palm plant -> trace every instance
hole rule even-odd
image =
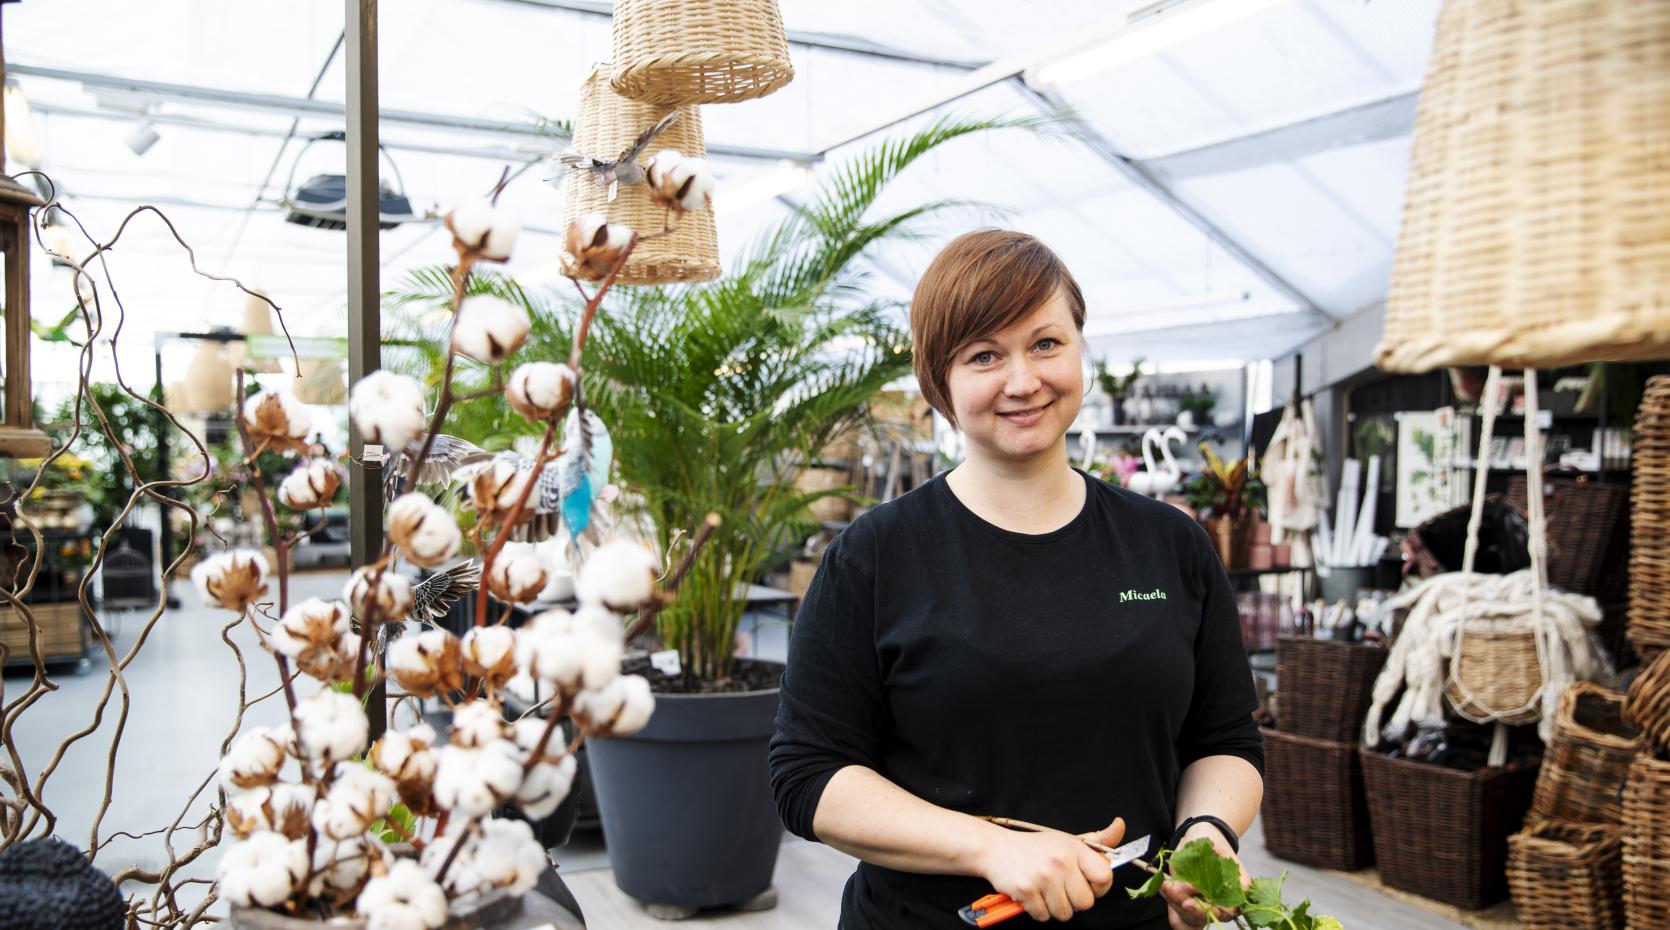
[[[898,304],[866,294],[867,269],[857,260],[876,243],[919,235],[922,220],[969,201],[938,200],[874,219],[866,216],[888,182],[925,154],[953,139],[999,127],[1044,128],[1050,121],[1037,119],[987,120],[943,119],[914,134],[877,146],[831,174],[808,203],[795,209],[743,252],[727,277],[705,285],[623,289],[593,324],[585,355],[583,397],[610,425],[621,482],[650,516],[664,552],[711,511],[723,520],[687,574],[676,603],[656,619],[662,643],[679,650],[685,678],[724,682],[731,676],[735,632],[746,608],[746,585],[817,526],[807,509],[814,500],[849,489],[802,492],[794,486],[798,471],[833,437],[865,420],[867,403],[890,382],[910,372],[911,358]],[[501,275],[487,273],[470,284],[529,307],[536,340],[549,340],[554,358],[566,352],[571,313],[559,313]],[[411,308],[442,301],[451,294],[444,271],[417,274],[389,301]],[[444,361],[418,331],[411,334],[433,372]],[[488,424],[466,424],[461,434],[477,441]],[[524,355],[543,357],[533,344]]]

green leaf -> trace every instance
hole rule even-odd
[[[1210,840],[1202,838],[1189,843],[1171,857],[1172,874],[1178,879],[1192,885],[1213,905],[1228,910],[1242,907],[1247,901],[1239,880],[1240,873],[1238,864],[1233,860],[1219,855]]]
[[[1313,930],[1344,930],[1339,920],[1331,916],[1316,916],[1313,925]]]
[[[1281,899],[1281,889],[1289,873],[1285,870],[1278,879],[1261,878],[1253,880],[1245,895],[1247,904],[1242,908],[1242,915],[1252,927],[1275,927],[1284,925],[1288,919],[1287,910]]]
[[[1289,914],[1288,923],[1294,930],[1315,930],[1317,919],[1308,913],[1310,904],[1309,900],[1305,900]],[[1336,926],[1335,930],[1340,930]]]
[[[386,818],[380,818],[369,826],[369,830],[385,843],[393,843],[404,842],[404,837],[389,825],[389,821],[396,823],[410,835],[416,832],[416,819],[403,803],[397,801],[391,808]]]
[[[1161,886],[1167,877],[1163,867],[1148,878],[1139,888],[1126,889],[1132,899],[1152,898],[1159,895]]]

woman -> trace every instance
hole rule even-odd
[[[955,911],[996,889],[1019,901],[1035,920],[1070,920],[1073,927],[1190,928],[1208,922],[1186,883],[1167,882],[1161,900],[1132,901],[1124,891],[1147,877],[1133,866],[1111,875],[1107,861],[1067,833],[1017,833],[979,819],[980,814],[1010,817],[1082,834],[1108,845],[1149,834],[1157,845],[1207,838],[1230,857],[1262,799],[1262,743],[1252,716],[1256,701],[1233,593],[1205,533],[1177,509],[1096,480],[1069,465],[1064,437],[1085,392],[1082,294],[1062,262],[1037,239],[1015,232],[980,230],[957,238],[937,256],[916,288],[910,315],[917,377],[926,400],[966,435],[966,460],[955,469],[861,516],[827,550],[794,627],[770,758],[772,786],[787,827],[863,860],[844,891],[841,928],[963,927]]]

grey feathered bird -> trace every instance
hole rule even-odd
[[[413,606],[405,617],[378,625],[379,651],[386,648],[389,643],[403,635],[408,620],[416,621],[421,625],[428,625],[445,617],[454,603],[476,591],[480,584],[480,564],[472,560],[459,563],[436,573],[413,586]]]
[[[463,439],[445,434],[436,434],[429,450],[418,470],[415,486],[448,485],[459,468],[472,464],[489,461],[495,456]],[[385,505],[401,494],[409,464],[420,452],[422,444],[419,439],[393,455],[384,465],[383,484]]]
[[[633,185],[645,182],[645,170],[636,161],[646,148],[679,118],[679,111],[675,110],[665,116],[652,127],[640,134],[634,142],[615,158],[607,160],[583,153],[567,154],[560,157],[560,162],[572,170],[586,172],[597,185],[609,188],[609,202],[614,201],[618,185]]]

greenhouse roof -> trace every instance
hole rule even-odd
[[[750,180],[784,178],[784,160],[823,174],[855,153],[941,116],[1033,115],[1069,106],[1072,135],[1000,130],[952,142],[908,170],[889,188],[877,210],[957,197],[988,205],[941,216],[920,240],[888,244],[870,257],[879,295],[905,300],[924,265],[946,238],[977,225],[1003,224],[1037,234],[1065,257],[1087,294],[1092,345],[1106,359],[1256,359],[1278,356],[1384,296],[1391,269],[1412,121],[1439,0],[1194,0],[1182,3],[977,0],[782,0],[796,80],[767,99],[703,108],[706,136],[721,188],[720,251],[730,257],[812,190],[809,183],[749,203],[723,195]],[[5,9],[7,68],[30,108],[40,167],[58,181],[65,204],[101,239],[141,202],[161,206],[208,270],[233,274],[271,293],[299,335],[344,333],[345,234],[285,223],[285,186],[344,164],[342,144],[304,140],[344,126],[343,0],[162,0],[140,5],[84,0],[26,0]],[[571,120],[581,79],[610,52],[609,3],[583,0],[385,0],[380,9],[381,140],[417,213],[433,212],[488,191],[507,164],[514,175],[503,197],[520,212],[527,231],[508,270],[526,282],[550,287],[563,200],[551,159],[567,142],[537,128],[541,119]],[[109,258],[128,317],[120,355],[125,374],[149,383],[153,332],[240,324],[243,302],[226,287],[195,278],[164,225],[142,217]],[[432,220],[406,223],[381,234],[382,284],[451,256],[445,232]],[[47,320],[72,305],[70,276],[36,255],[34,316]],[[36,381],[64,379],[71,366],[54,364],[50,348]],[[143,125],[157,133],[153,146],[129,148]],[[1187,15],[1213,15],[1214,23],[1177,29]]]

